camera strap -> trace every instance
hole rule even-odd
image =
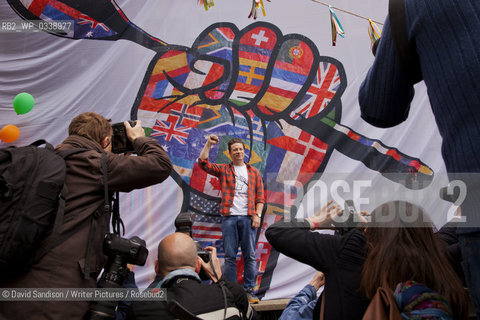
[[[209,263],[214,275],[217,280],[219,280],[218,274],[216,273],[215,268],[213,264],[213,262],[211,258],[209,262]]]
[[[119,191],[116,191],[114,195],[113,202],[112,219],[111,224],[112,222],[112,229],[114,233],[119,234],[120,234],[120,229],[122,229],[122,235],[126,234],[125,233],[125,227],[123,222],[120,216],[119,207]]]
[[[228,306],[227,301],[227,297],[226,290],[228,290],[223,284],[223,282],[218,282],[218,283],[222,290],[224,301],[224,320],[226,319],[226,315]],[[216,276],[218,280],[218,278],[214,270],[214,268],[213,270]],[[212,268],[213,268],[213,264],[212,263]]]
[[[106,221],[107,226],[110,219],[111,213],[110,197],[108,190],[108,174],[106,160],[106,156],[105,152],[101,152],[101,162],[104,184],[104,204],[95,210],[91,217],[91,223],[89,231],[87,247],[85,259],[84,272],[84,279],[90,279],[91,268],[90,268],[93,245],[97,227],[97,219],[103,216]]]

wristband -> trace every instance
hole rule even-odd
[[[319,228],[320,226],[320,222],[319,222],[315,219],[308,218],[309,221],[311,226],[311,230],[314,230]]]

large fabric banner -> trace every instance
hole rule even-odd
[[[66,138],[69,121],[80,112],[95,111],[117,123],[128,119],[141,120],[146,132],[167,150],[175,169],[170,178],[162,184],[121,195],[121,215],[126,225],[127,237],[136,235],[146,240],[150,253],[146,266],[135,268],[138,287],[146,287],[153,278],[157,244],[164,236],[175,231],[174,221],[178,213],[187,211],[193,214],[193,237],[203,245],[214,245],[223,258],[219,181],[198,168],[197,159],[209,135],[217,134],[221,142],[210,151],[210,162],[229,163],[227,141],[233,137],[242,138],[246,146],[246,160],[260,171],[264,179],[266,203],[262,225],[257,234],[257,291],[264,300],[292,296],[308,283],[315,270],[277,253],[265,238],[265,228],[282,218],[291,219],[310,216],[332,198],[342,205],[345,200],[353,200],[358,211],[368,211],[388,200],[408,200],[419,204],[429,212],[437,227],[441,226],[456,208],[452,204],[440,199],[438,191],[448,183],[440,150],[440,139],[423,84],[418,84],[408,120],[392,129],[378,129],[361,120],[357,98],[359,86],[373,60],[368,30],[369,18],[382,24],[387,12],[387,0],[344,1],[332,0],[332,5],[345,33],[333,46],[329,7],[322,3],[309,0],[274,0],[265,3],[265,17],[260,10],[256,20],[248,19],[252,1],[219,0],[207,11],[194,0],[171,1],[95,0],[0,0],[0,127],[11,124],[20,128],[20,137],[13,143],[0,142],[0,146],[25,145],[42,138],[56,145]],[[12,106],[13,97],[21,92],[29,92],[35,99],[35,107],[27,114],[17,115]],[[51,31],[37,22],[71,22],[65,29]],[[244,270],[240,251],[237,257],[239,277]]]

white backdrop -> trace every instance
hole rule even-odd
[[[128,118],[148,66],[156,52],[130,41],[75,40],[63,38],[40,32],[27,32],[13,33],[1,32],[0,37],[0,127],[12,123],[20,128],[20,137],[13,145],[25,145],[42,137],[56,145],[66,137],[68,124],[75,115],[87,111],[95,111],[117,123]],[[361,120],[357,98],[359,86],[373,60],[367,31],[368,21],[352,14],[336,11],[345,31],[345,38],[337,37],[337,46],[332,46],[329,11],[327,7],[310,0],[273,0],[265,3],[267,16],[256,19],[274,24],[285,34],[297,33],[313,41],[322,56],[331,57],[341,62],[345,70],[348,84],[341,98],[342,112],[340,123],[367,137],[379,140],[387,146],[396,148],[410,157],[419,158],[435,172],[434,180],[430,186],[415,193],[416,201],[430,212],[437,225],[441,225],[450,206],[438,198],[438,187],[447,183],[443,161],[440,154],[440,140],[423,84],[416,85],[416,95],[407,121],[391,129],[378,129]],[[117,4],[131,21],[150,34],[170,44],[190,46],[202,31],[215,22],[231,22],[241,30],[254,21],[247,18],[252,1],[217,0],[214,7],[207,12],[193,0],[172,1],[162,0],[118,0]],[[136,269],[139,287],[145,287],[153,278],[153,261],[156,257],[156,246],[163,237],[174,231],[173,220],[184,202],[182,189],[170,178],[162,184],[121,196],[121,214],[126,224],[127,236],[137,235],[146,240],[151,253],[146,265]],[[323,204],[319,191],[322,184],[331,187],[334,181],[341,178],[350,181],[366,179],[373,181],[372,187],[363,189],[354,199],[358,210],[370,210],[387,199],[409,198],[407,188],[386,179],[377,172],[369,169],[362,163],[334,150],[329,159],[320,181],[313,181],[299,208],[298,215],[309,216]],[[264,300],[292,296],[308,282],[315,272],[312,268],[280,255],[267,286]],[[330,5],[383,23],[387,10],[388,0],[367,0],[361,1],[331,0]],[[24,90],[35,97],[35,109],[24,115],[16,115],[12,106],[13,97]],[[0,21],[21,21],[5,0],[0,0]],[[373,191],[379,189],[392,190],[381,197]],[[369,204],[361,203],[361,198],[370,199]],[[0,141],[0,147],[11,145]],[[327,198],[333,197],[329,190]]]

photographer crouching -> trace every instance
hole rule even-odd
[[[196,242],[188,235],[181,232],[176,232],[164,238],[158,245],[158,258],[155,262],[155,269],[156,277],[147,290],[154,291],[159,288],[165,288],[167,301],[133,301],[130,311],[126,319],[197,319],[201,318],[218,319],[257,319],[257,314],[250,306],[245,292],[239,284],[233,282],[225,281],[221,274],[220,263],[216,254],[216,248],[212,247],[205,248],[210,254],[211,264],[205,262],[198,256]],[[199,274],[202,270],[214,282],[210,284],[202,282]]]

